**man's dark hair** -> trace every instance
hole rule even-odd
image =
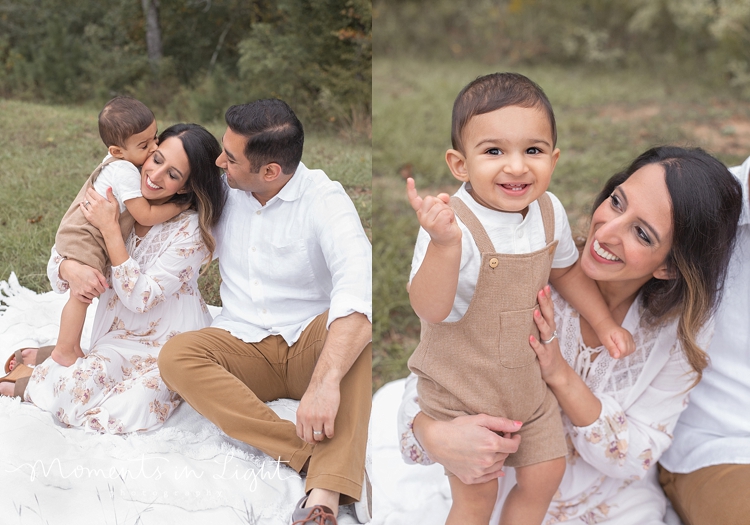
[[[125,141],[133,135],[143,132],[155,121],[155,117],[149,108],[137,99],[126,96],[118,96],[107,102],[99,115],[98,122],[100,136],[107,147],[114,146],[124,147]]]
[[[262,165],[274,162],[280,165],[283,173],[291,175],[295,172],[302,158],[304,139],[304,131],[301,123],[287,103],[277,99],[263,99],[246,104],[230,106],[225,115],[226,123],[230,129],[248,139],[244,153],[253,171],[258,171]]]
[[[556,121],[550,102],[540,86],[521,74],[504,72],[491,74],[479,77],[463,88],[455,100],[452,115],[452,125],[451,136],[453,148],[465,154],[462,133],[466,125],[473,116],[485,114],[505,107],[516,106],[527,108],[539,108],[545,112],[550,122],[552,138],[554,148],[557,138]]]

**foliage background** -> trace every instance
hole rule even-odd
[[[438,0],[374,0],[374,8],[377,28],[374,49],[378,57],[404,55],[427,58],[478,60],[485,63],[500,61],[509,65],[538,63],[583,64],[614,69],[646,67],[663,76],[670,76],[675,69],[703,75],[709,70],[717,82],[726,83],[750,96],[750,3],[745,0],[631,0],[627,1],[593,0],[485,0],[458,1]]]
[[[305,123],[369,135],[371,90],[371,5],[370,0],[153,0],[158,6],[163,56],[158,62],[150,61],[147,53],[145,19],[140,0],[0,0],[0,97],[59,103],[89,103],[97,108],[116,94],[131,94],[171,120],[209,122],[221,119],[226,108],[233,103],[274,96],[288,101]]]
[[[404,176],[415,176],[420,194],[455,191],[458,186],[442,160],[450,142],[450,117],[453,100],[463,86],[479,75],[506,70],[519,71],[541,84],[550,99],[557,118],[561,155],[550,188],[565,205],[574,233],[585,233],[592,200],[606,179],[648,147],[668,143],[704,147],[728,165],[737,165],[750,154],[750,3],[745,0],[632,0],[624,3],[607,0],[476,0],[470,1],[376,0],[373,5],[375,61],[373,65],[374,387],[407,374],[406,362],[419,340],[419,322],[410,307],[406,288],[418,223],[405,197]]]
[[[222,116],[229,105],[272,96],[286,100],[300,117],[307,133],[303,163],[324,169],[330,177],[341,182],[353,200],[367,232],[371,236],[371,2],[361,0],[0,0],[0,281],[15,271],[22,285],[37,291],[49,290],[45,269],[59,220],[105,150],[98,135],[96,116],[105,102],[117,94],[130,94],[145,102],[154,111],[160,131],[177,120],[203,123],[218,138],[225,128]],[[154,61],[149,44],[144,4],[158,5],[162,57]],[[199,281],[204,298],[211,304],[220,304],[218,290],[220,279],[215,263]]]

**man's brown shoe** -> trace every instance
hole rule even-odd
[[[292,515],[292,525],[305,525],[309,524],[316,525],[337,525],[337,521],[332,511],[329,507],[322,505],[315,505],[309,508],[304,508],[305,503],[307,502],[308,496],[304,496],[298,503]]]

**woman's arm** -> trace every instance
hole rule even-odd
[[[207,253],[200,234],[197,214],[186,215],[178,222],[170,222],[170,227],[175,228],[170,232],[169,245],[160,252],[156,261],[143,272],[134,259],[130,258],[120,265],[112,267],[112,286],[125,307],[136,313],[143,313],[174,295],[198,295],[199,292],[194,282],[202,264],[207,258]]]
[[[47,268],[47,273],[52,289],[58,293],[64,293],[70,290],[71,295],[82,302],[90,304],[94,298],[103,293],[108,286],[106,279],[98,270],[61,256],[53,246]]]
[[[167,296],[174,294],[195,294],[200,293],[190,284],[207,256],[198,226],[198,221],[195,215],[186,216],[179,223],[169,223],[174,228],[167,247],[163,248],[157,259],[144,274],[138,264],[127,253],[116,218],[119,212],[115,199],[105,199],[90,189],[87,194],[90,204],[81,208],[88,220],[101,231],[104,237],[112,264],[112,286],[125,307],[136,313],[143,313],[165,300]]]
[[[599,418],[602,406],[600,401],[591,391],[580,376],[576,373],[562,356],[557,338],[547,344],[543,344],[530,335],[530,343],[538,357],[542,373],[542,377],[555,395],[563,411],[575,426],[588,426]],[[540,332],[541,340],[549,340],[555,331],[554,308],[552,303],[550,286],[546,286],[538,295],[539,309],[534,312],[534,319]]]
[[[684,410],[694,375],[676,341],[676,330],[674,336],[667,338],[670,348],[653,348],[652,352],[669,352],[669,358],[659,371],[649,370],[655,378],[626,409],[613,396],[605,394],[594,395],[579,377],[577,381],[570,376],[572,371],[560,354],[557,340],[545,346],[535,341],[532,345],[539,357],[543,377],[550,380],[552,389],[571,424],[568,431],[576,451],[588,463],[607,476],[620,479],[641,478],[671,444],[671,435],[680,413]],[[539,298],[543,315],[537,318],[541,338],[548,337],[554,324],[549,296]],[[707,344],[706,338],[702,336],[701,342]]]
[[[437,421],[419,411],[416,387],[417,377],[412,375],[407,378],[405,392],[399,411],[399,430],[402,455],[405,461],[413,463],[430,464],[434,461],[443,465],[463,482],[469,484],[485,482],[503,476],[502,468],[508,455],[517,451],[521,436],[509,434],[519,430],[521,425],[515,422],[502,418],[484,415],[462,416],[448,422]],[[500,436],[498,432],[507,432],[509,437]]]

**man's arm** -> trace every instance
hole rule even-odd
[[[300,438],[309,443],[313,444],[325,437],[332,438],[334,434],[334,423],[340,402],[340,382],[372,338],[372,326],[366,315],[359,313],[353,313],[344,317],[338,318],[331,322],[327,336],[307,389],[301,400],[297,413],[297,433]],[[323,432],[316,441],[313,435],[314,430]]]

